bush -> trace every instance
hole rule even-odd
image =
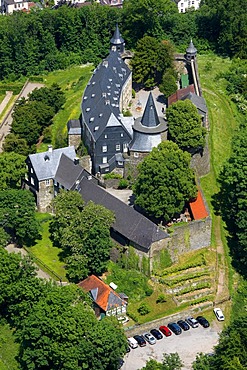
[[[128,186],[128,181],[126,179],[122,179],[119,181],[118,188],[119,189],[126,189]]]
[[[122,176],[119,174],[112,172],[113,173],[108,173],[103,176],[105,180],[112,179],[122,179]]]
[[[124,111],[123,112],[123,116],[126,117],[132,117],[132,115],[130,111],[128,110]]]
[[[134,89],[132,89],[132,98],[134,99],[136,97],[136,93]]]
[[[156,300],[156,303],[162,303],[166,302],[166,297],[164,293],[163,293],[159,294],[159,295]]]
[[[139,313],[139,314],[143,316],[147,314],[151,311],[150,307],[144,302],[142,303],[141,304],[137,310]]]

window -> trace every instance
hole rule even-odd
[[[116,151],[120,151],[121,148],[120,144],[116,144]]]
[[[50,180],[48,179],[46,180],[45,181],[45,185],[48,186],[50,185]]]
[[[123,137],[125,135],[122,133],[121,132],[120,137]]]
[[[105,134],[104,137],[106,140],[108,138],[107,134]]]
[[[134,157],[137,158],[139,157],[139,153],[135,152],[134,153]]]
[[[103,157],[102,159],[102,163],[105,164],[107,163],[107,157]]]
[[[31,184],[34,185],[34,180],[31,176]]]
[[[102,151],[103,153],[107,152],[107,145],[103,145],[102,147]]]
[[[33,169],[34,168],[30,167],[30,172],[33,173]]]
[[[128,150],[128,145],[129,144],[125,143],[123,145],[123,152],[127,152]]]

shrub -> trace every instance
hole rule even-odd
[[[166,297],[164,293],[163,293],[159,294],[159,295],[156,300],[156,303],[164,303],[166,301]]]
[[[134,89],[132,89],[132,98],[134,99],[136,97],[136,93]]]
[[[119,189],[124,189],[128,187],[128,181],[126,179],[122,179],[119,181],[118,188]]]
[[[143,316],[147,314],[151,311],[150,307],[144,302],[143,303],[142,302],[137,310],[139,313],[139,314]]]
[[[122,179],[122,176],[119,174],[112,172],[113,173],[108,173],[103,176],[105,180],[112,179]]]
[[[132,117],[132,115],[130,111],[128,110],[124,111],[123,112],[123,116],[126,117]]]

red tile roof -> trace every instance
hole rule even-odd
[[[199,220],[205,218],[209,215],[204,203],[204,201],[200,189],[198,192],[197,199],[194,201],[189,202],[189,204],[194,220]]]
[[[120,297],[111,287],[104,283],[101,279],[94,275],[92,275],[87,278],[77,285],[87,292],[90,292],[95,302],[102,310],[107,311],[111,306],[115,306],[116,307],[126,305],[126,302],[120,298]]]
[[[168,98],[168,107],[173,103],[174,103],[181,99],[185,96],[191,92],[191,93],[195,93],[194,85],[192,84],[184,88],[178,90],[173,94],[169,97]]]

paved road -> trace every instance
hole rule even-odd
[[[7,114],[5,119],[4,120],[0,125],[0,152],[2,152],[2,146],[5,138],[9,133],[11,129],[12,121],[12,115],[14,107],[12,107]],[[27,98],[28,94],[34,90],[35,88],[39,88],[44,86],[44,84],[28,82],[26,86],[22,92],[19,98],[19,99],[23,97]]]
[[[6,94],[3,100],[0,105],[0,114],[1,114],[7,105],[13,94],[13,92],[11,91],[6,91]]]
[[[121,370],[138,370],[145,366],[147,360],[154,359],[161,362],[163,357],[163,353],[173,353],[177,352],[184,363],[183,370],[192,370],[191,364],[195,360],[196,354],[201,352],[205,353],[209,353],[213,351],[213,347],[218,343],[219,333],[218,334],[219,328],[210,327],[206,329],[201,327],[192,329],[177,336],[173,334],[169,337],[158,341],[155,345],[151,346],[148,343],[146,347],[131,349],[130,353],[126,354]]]

